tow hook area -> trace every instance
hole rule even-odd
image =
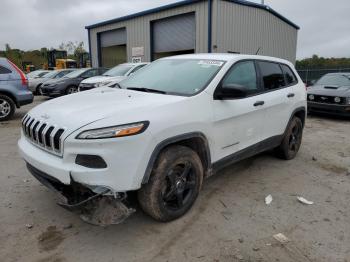
[[[82,184],[76,182],[71,178],[71,185],[65,185],[56,179],[42,172],[31,165],[27,164],[28,169],[32,174],[36,178],[44,185],[53,191],[56,192],[59,199],[58,204],[64,208],[79,215],[83,221],[94,225],[105,226],[122,223],[128,217],[135,212],[135,209],[128,207],[125,193],[119,193],[113,194],[108,188],[100,188],[100,193],[96,193]]]
[[[58,202],[59,205],[71,211],[79,214],[81,219],[85,222],[94,225],[102,226],[106,226],[115,224],[119,224],[126,220],[129,216],[135,212],[135,209],[127,207],[126,204],[122,203],[126,200],[116,198],[113,196],[105,196],[101,193],[82,201],[82,202],[72,205],[68,204],[69,200],[62,202],[62,197],[60,202]]]

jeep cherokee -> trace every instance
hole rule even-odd
[[[158,221],[171,221],[184,215],[194,203],[202,186],[203,179],[213,174],[221,168],[264,151],[274,149],[279,157],[288,160],[295,158],[301,144],[307,106],[305,86],[290,62],[277,58],[249,55],[219,54],[194,54],[159,59],[120,83],[117,88],[99,88],[46,102],[31,110],[22,120],[22,135],[18,145],[29,170],[38,180],[62,196],[59,204],[68,209],[80,212],[81,218],[90,223],[103,225],[119,223],[133,212],[126,198],[128,192],[136,190],[141,208]]]

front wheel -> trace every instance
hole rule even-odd
[[[302,122],[300,118],[294,117],[290,123],[288,127],[282,142],[280,146],[276,149],[277,155],[281,158],[286,160],[290,160],[295,158],[300,148],[302,140],[303,130],[303,126]]]
[[[203,167],[200,159],[196,152],[189,148],[184,146],[170,146],[161,153],[152,171],[149,182],[140,189],[138,193],[138,199],[142,209],[148,214],[158,221],[166,222],[174,220],[182,216],[191,208],[198,196],[203,180]]]
[[[76,93],[78,92],[78,88],[74,86],[71,86],[66,89],[66,93],[67,95],[71,94]]]
[[[5,121],[11,118],[15,112],[16,108],[15,104],[12,99],[5,95],[1,95],[0,93],[0,122],[3,121]]]

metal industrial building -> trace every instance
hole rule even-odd
[[[225,53],[230,52],[235,53],[268,55],[283,58],[295,63],[296,54],[298,26],[269,7],[264,5],[241,0],[187,0],[153,9],[88,26],[89,47],[93,66],[103,66],[110,67],[124,62],[151,61],[164,56],[191,53],[205,53],[209,52]]]

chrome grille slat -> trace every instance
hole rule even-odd
[[[63,150],[62,143],[63,145],[62,138],[65,133],[65,128],[60,127],[56,125],[35,118],[30,116],[31,115],[26,115],[22,120],[22,127],[24,136],[34,145],[58,156],[62,156]]]

